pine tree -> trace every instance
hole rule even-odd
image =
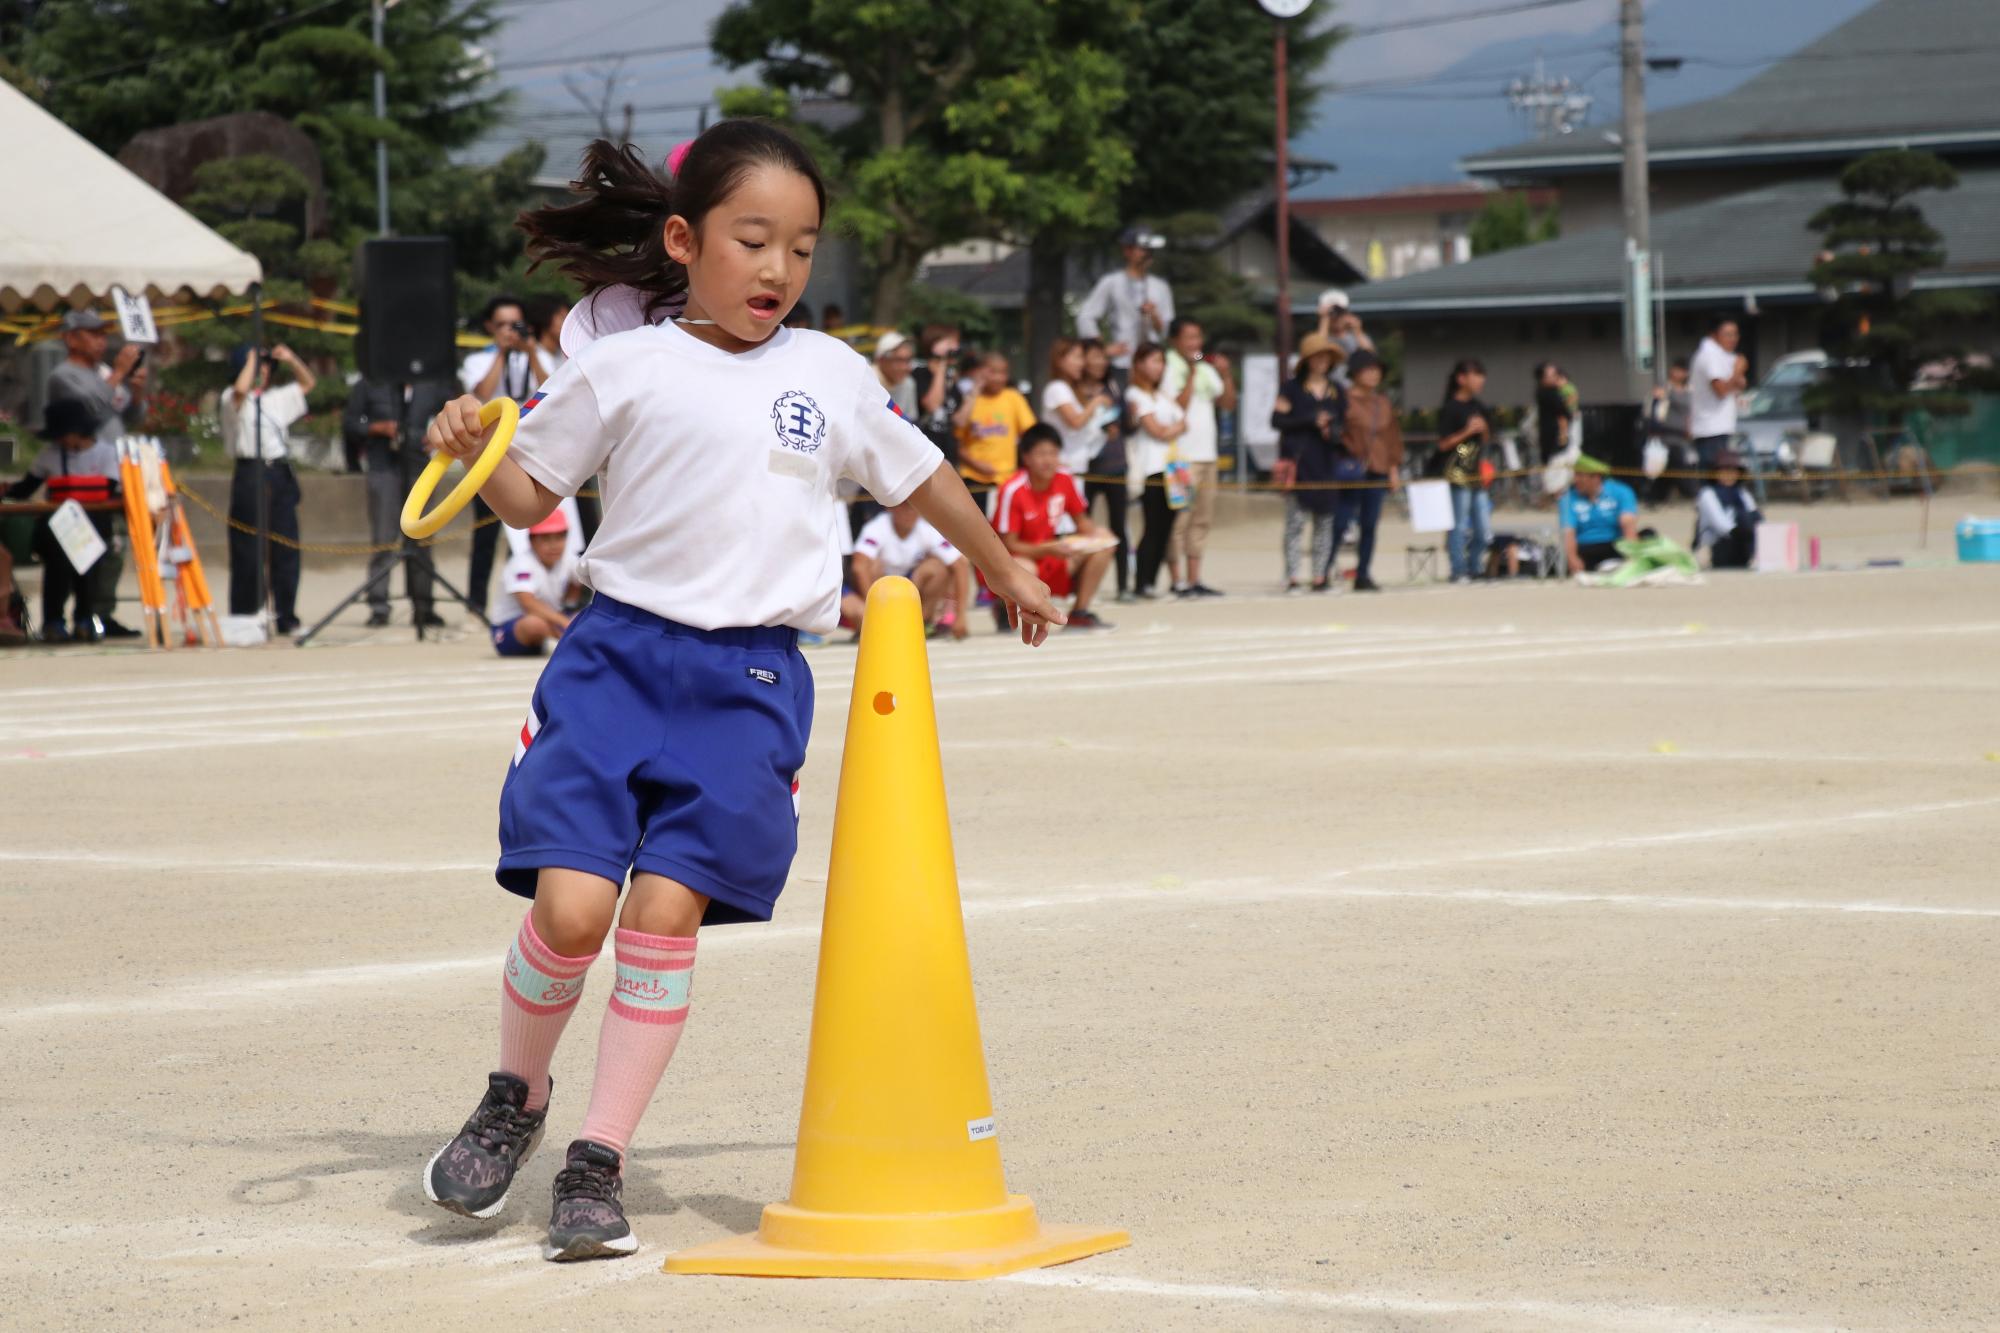
[[[17,66],[30,89],[52,113],[112,155],[140,131],[238,112],[267,111],[290,120],[312,138],[321,156],[333,240],[348,247],[375,229],[374,156],[378,135],[389,145],[394,222],[430,221],[440,192],[477,189],[480,171],[450,165],[450,154],[473,143],[498,121],[503,106],[480,48],[500,24],[495,0],[404,0],[387,16],[385,50],[378,53],[369,35],[369,6],[345,0],[48,0],[28,5],[17,0],[12,8],[24,16]],[[387,72],[389,117],[379,122],[373,114],[373,75],[378,66]]]
[[[1920,366],[1958,354],[1950,339],[1952,323],[1989,308],[1986,299],[1971,293],[1914,291],[1918,275],[1940,268],[1947,259],[1941,236],[1911,199],[1922,191],[1955,189],[1959,176],[1949,164],[1930,153],[1890,150],[1871,154],[1846,167],[1839,182],[1845,198],[1818,211],[1806,225],[1820,234],[1823,250],[1809,273],[1814,285],[1833,297],[1821,341],[1832,362],[1827,379],[1808,392],[1807,403],[1812,410],[1893,424],[1919,406],[1937,416],[1964,413],[1967,400],[1948,392],[1911,390]]]

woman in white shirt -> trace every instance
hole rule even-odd
[[[1158,344],[1145,343],[1135,350],[1126,398],[1127,412],[1132,426],[1128,448],[1128,487],[1137,487],[1145,526],[1137,548],[1136,597],[1151,600],[1159,595],[1152,590],[1167,550],[1176,516],[1168,502],[1164,478],[1173,442],[1187,430],[1185,415],[1178,402],[1159,388],[1165,368],[1164,351]]]
[[[1054,426],[1060,439],[1061,468],[1076,477],[1087,474],[1090,462],[1105,442],[1104,413],[1114,405],[1109,392],[1101,388],[1087,400],[1078,392],[1085,370],[1085,356],[1082,344],[1076,340],[1059,337],[1052,348],[1049,381],[1042,394],[1042,419]]]

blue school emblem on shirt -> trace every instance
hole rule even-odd
[[[812,397],[802,391],[792,390],[780,395],[773,404],[772,417],[777,434],[786,447],[808,454],[816,452],[823,440],[826,428],[826,417]]]

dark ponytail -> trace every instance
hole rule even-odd
[[[530,270],[550,262],[589,291],[622,283],[649,295],[648,316],[687,290],[686,270],[666,253],[663,231],[668,218],[677,214],[697,229],[706,213],[729,196],[755,167],[768,164],[797,172],[812,184],[824,218],[827,189],[815,162],[801,144],[784,130],[763,121],[740,119],[717,122],[689,145],[671,182],[654,170],[630,144],[615,147],[603,138],[588,144],[571,190],[577,201],[523,211],[516,222],[526,236]]]
[[[1458,361],[1452,368],[1448,375],[1442,398],[1447,401],[1454,399],[1458,390],[1461,376],[1469,372],[1485,373],[1485,368],[1477,358],[1466,358]]]

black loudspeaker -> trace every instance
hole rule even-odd
[[[457,322],[454,251],[450,239],[441,237],[380,238],[363,243],[359,253],[357,288],[361,294],[357,365],[365,379],[404,382],[455,375],[457,360],[455,340]]]

